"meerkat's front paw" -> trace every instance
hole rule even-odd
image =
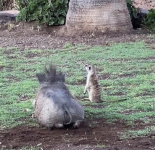
[[[85,95],[87,90],[87,89],[85,87],[84,92]]]

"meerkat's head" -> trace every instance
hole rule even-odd
[[[88,74],[93,75],[95,73],[95,69],[93,65],[85,65],[85,68]]]

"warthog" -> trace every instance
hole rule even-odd
[[[46,68],[44,74],[36,74],[40,84],[40,87],[37,96],[35,100],[35,110],[34,114],[38,121],[40,125],[47,126],[45,127],[51,128],[55,127],[57,128],[61,128],[65,126],[63,125],[73,125],[74,128],[78,128],[80,124],[84,119],[84,109],[76,99],[72,96],[64,82],[65,82],[65,75],[60,72],[56,72],[56,67],[52,65],[51,64],[49,70],[45,67]]]

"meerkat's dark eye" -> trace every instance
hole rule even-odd
[[[89,70],[91,70],[91,67],[89,67]]]

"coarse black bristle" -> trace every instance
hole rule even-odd
[[[58,72],[56,71],[56,67],[57,66],[50,64],[48,68],[47,67],[46,65],[45,68],[45,73],[44,74],[38,73],[36,75],[40,83],[47,82],[48,82],[52,84],[53,82],[60,81],[61,82],[65,82],[65,76],[62,72]]]

